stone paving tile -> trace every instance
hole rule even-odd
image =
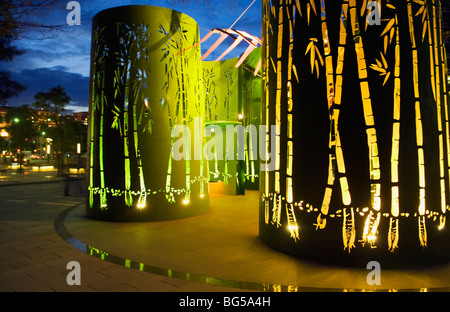
[[[0,249],[0,292],[178,292],[248,292],[249,290],[199,283],[141,271],[129,268],[93,257],[69,244],[59,237],[54,228],[54,221],[57,216],[71,205],[82,203],[84,199],[61,197],[62,183],[50,183],[43,186],[38,185],[28,186],[0,187]],[[179,254],[173,250],[185,250],[183,266],[195,266],[199,257],[212,257],[207,264],[198,269],[203,273],[210,267],[233,266],[240,278],[253,269],[252,263],[245,263],[241,257],[241,253],[261,254],[256,251],[261,243],[253,237],[247,237],[242,241],[243,245],[234,250],[233,257],[224,258],[220,252],[231,253],[233,247],[226,243],[219,246],[211,245],[209,249],[198,251],[197,245],[187,246],[177,241],[179,233],[171,238],[175,244],[166,247],[172,259],[152,258],[160,255],[150,255],[149,259],[165,268],[169,267],[173,269],[171,261]],[[81,285],[69,286],[65,280],[70,271],[65,267],[69,261],[78,261],[81,266]],[[123,244],[115,250],[128,249],[125,238],[128,228],[120,225],[120,234],[115,242]],[[27,194],[18,201],[10,201],[7,195],[12,191],[23,187]],[[111,246],[111,235],[103,232],[100,237],[95,237],[94,242],[101,241],[107,246]],[[213,244],[212,237],[198,235],[194,237],[205,244]],[[258,258],[271,266],[277,266],[277,260]],[[233,237],[231,231],[224,231],[222,239]],[[271,274],[278,276],[289,273],[280,269]],[[343,276],[343,272],[335,272],[336,281]],[[207,228],[205,224],[195,224]],[[130,256],[139,255],[138,251]],[[188,228],[186,234],[192,233]]]
[[[170,292],[176,290],[175,286],[161,281],[161,276],[156,275],[148,273],[147,274],[140,276],[135,277],[126,282],[127,284],[132,286],[136,288],[140,291],[152,292],[153,291],[163,292],[164,291]]]
[[[115,287],[110,288],[106,291],[113,292],[138,292],[139,290],[139,289],[129,285],[126,283],[122,283],[124,284],[120,284]]]

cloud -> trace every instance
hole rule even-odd
[[[161,6],[182,12],[193,18],[199,25],[201,36],[205,35],[210,30],[214,28],[227,28],[231,26],[252,1],[248,0],[192,0],[188,1],[174,0],[78,0],[81,6],[81,26],[67,26],[67,29],[55,37],[51,37],[44,40],[20,40],[16,42],[18,48],[23,49],[25,53],[15,58],[13,62],[0,64],[3,69],[11,71],[14,79],[29,87],[19,97],[10,99],[8,105],[14,106],[33,103],[33,97],[37,92],[44,91],[59,84],[64,87],[73,100],[73,108],[77,110],[88,106],[90,58],[92,17],[99,12],[108,8],[125,5],[138,4]],[[258,36],[261,34],[261,0],[256,0],[248,11],[239,20],[233,28]],[[48,13],[47,18],[56,24],[63,23],[69,11],[65,10],[65,6],[61,6],[59,9]],[[233,41],[228,39],[206,60],[213,60]],[[242,43],[225,58],[238,57],[246,49],[247,45]],[[201,45],[203,54],[214,43],[218,36],[214,36]]]
[[[75,104],[77,103],[72,104],[72,103],[68,105],[64,108],[69,112],[74,112],[72,113],[81,112],[88,112],[88,107],[84,106],[80,106]]]
[[[229,28],[253,1],[247,0],[231,0],[227,2],[216,0],[192,0],[188,1],[174,0],[119,0],[115,1],[99,0],[90,1],[84,0],[79,0],[81,7],[81,26],[69,26],[56,36],[41,40],[20,40],[16,42],[18,48],[26,52],[16,58],[11,64],[1,64],[5,69],[17,72],[28,69],[51,68],[55,66],[65,66],[69,72],[80,74],[84,76],[89,76],[92,17],[99,12],[108,8],[124,5],[139,4],[162,6],[182,12],[190,16],[198,23],[201,36],[206,35],[208,31],[214,28]],[[261,0],[256,0],[246,13],[239,20],[234,27],[260,37],[261,32]],[[47,20],[51,20],[57,23],[65,22],[65,17],[69,12],[62,7],[57,10],[48,13]],[[217,36],[206,41],[202,46],[203,54],[213,44]],[[237,57],[244,51],[245,47],[241,46],[230,53],[229,57]],[[224,42],[217,52],[207,59],[211,60],[219,55],[219,51],[223,51],[226,47]]]
[[[10,106],[17,106],[25,104],[31,105],[34,101],[34,95],[39,92],[47,92],[52,87],[60,85],[65,89],[68,95],[72,98],[72,102],[69,104],[75,109],[79,110],[83,107],[86,112],[88,108],[89,88],[89,78],[79,74],[69,72],[67,68],[63,66],[57,66],[52,68],[23,69],[22,71],[12,73],[12,78],[22,84],[27,85],[27,90],[20,94],[19,97],[9,99],[8,104]]]

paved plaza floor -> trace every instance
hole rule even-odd
[[[306,291],[311,292],[338,291],[450,291],[450,263],[421,269],[381,270],[381,285],[370,286],[367,282],[368,269],[341,267],[311,262],[281,253],[264,244],[258,237],[258,191],[246,191],[246,195],[234,196],[211,194],[211,211],[202,215],[179,220],[127,223],[92,220],[85,217],[85,201],[82,184],[84,180],[68,180],[52,175],[30,176],[0,181],[0,291],[5,292],[174,292],[217,292]],[[81,285],[68,286],[66,279],[69,271],[66,266],[69,261],[77,261],[81,267]],[[28,179],[28,183],[19,183],[18,179]]]

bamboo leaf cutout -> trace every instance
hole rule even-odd
[[[383,63],[384,66],[387,70],[388,66],[387,62],[383,54],[380,52],[380,53]]]
[[[390,73],[388,70],[388,64],[383,54],[380,52],[381,57],[381,61],[375,58],[376,64],[371,64],[370,67],[371,69],[376,71],[380,73],[378,74],[381,76],[385,76],[385,78],[383,82],[383,87],[389,79],[390,75]]]
[[[387,7],[395,10],[397,8],[391,4],[386,4]]]
[[[311,40],[317,40],[314,38],[310,38],[311,42],[308,44],[305,54],[306,55],[314,44],[314,41]]]
[[[380,61],[377,60],[379,59],[375,59],[375,60],[377,63],[378,67],[380,67],[381,69],[382,65]]]
[[[389,40],[387,34],[384,38],[384,53],[388,52],[387,51],[387,49],[389,42]]]
[[[366,11],[367,4],[367,0],[364,0],[363,4],[362,4],[360,13],[361,17],[363,16]]]
[[[384,35],[391,29],[395,22],[395,19],[393,18],[391,19],[390,20],[384,30],[380,36],[380,37]]]
[[[305,54],[306,56],[309,52],[310,53],[310,57],[311,75],[314,71],[315,68],[317,72],[317,77],[319,77],[319,62],[320,60],[320,65],[323,66],[323,59],[319,50],[315,43],[318,42],[317,38],[310,38],[310,42],[307,47]],[[316,56],[318,56],[318,60],[316,60]]]
[[[422,6],[418,11],[415,16],[417,16],[421,14],[421,12],[422,14],[425,8],[425,6]]]
[[[390,72],[388,72],[385,77],[385,79],[383,83],[383,87],[387,81],[388,80],[390,76]]]
[[[319,65],[317,60],[315,60],[315,69],[316,67],[317,80],[319,77]]]
[[[300,0],[296,0],[296,3],[295,4],[298,11],[301,17],[302,17],[302,12],[300,2]]]
[[[418,11],[416,12],[415,16],[420,16],[418,15],[422,14],[422,42],[424,41],[428,28],[426,18],[428,14],[428,10],[426,2],[421,0],[412,0],[416,3],[420,5],[420,7]]]
[[[317,15],[315,4],[315,0],[310,0],[311,6],[313,10],[315,15]]]
[[[377,65],[372,64],[371,66],[370,64],[370,68],[376,71],[380,72],[380,75],[384,75],[386,74],[386,70],[384,68],[376,66]]]
[[[390,31],[389,45],[390,44],[392,43],[393,36],[394,38],[395,31],[395,27],[392,27]]]
[[[315,46],[316,51],[317,55],[319,58],[319,60],[322,67],[324,63],[324,62],[319,50],[317,46]]]
[[[423,22],[422,38],[422,42],[424,41],[427,30],[427,23],[425,22]]]
[[[310,5],[308,2],[307,7],[307,22],[309,26],[310,20]]]

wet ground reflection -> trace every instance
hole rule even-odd
[[[70,245],[89,255],[124,267],[158,275],[182,280],[210,285],[233,288],[243,290],[267,292],[389,292],[450,292],[450,287],[407,289],[362,289],[340,288],[328,288],[304,287],[297,285],[281,285],[277,284],[240,281],[197,274],[191,274],[187,272],[182,272],[166,268],[157,267],[129,259],[113,255],[106,251],[100,250],[94,246],[84,243],[72,235],[65,226],[64,221],[68,214],[74,209],[78,207],[78,205],[69,208],[56,217],[54,227],[58,235]]]

